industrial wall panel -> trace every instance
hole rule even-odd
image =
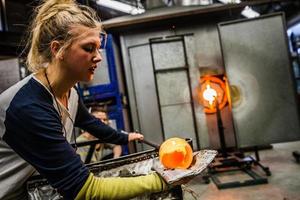
[[[173,104],[186,103],[190,103],[191,100],[187,76],[187,71],[177,71],[175,72],[165,72],[157,73],[156,77],[157,79],[157,84],[159,96],[160,104],[162,106]]]
[[[157,93],[159,99],[159,103],[164,136],[167,138],[174,136],[185,138],[192,138],[196,146],[197,141],[196,136],[195,122],[190,91],[190,81],[188,76],[189,68],[186,57],[186,53],[184,47],[184,38],[179,36],[177,38],[157,40],[155,41],[151,40],[151,50],[156,81]]]
[[[185,60],[183,46],[182,41],[172,41],[174,42],[158,43],[154,43],[152,44],[153,54],[153,58],[154,62],[155,70],[162,69],[173,68],[184,67],[185,65]]]
[[[129,48],[129,57],[131,64],[131,68],[132,78],[136,102],[136,107],[138,115],[140,131],[144,134],[145,138],[156,143],[160,144],[163,140],[162,134],[162,130],[159,117],[160,116],[158,108],[157,98],[154,80],[154,76],[151,58],[149,44],[144,46],[140,46],[134,47]]]
[[[177,105],[167,106],[161,107],[162,118],[164,127],[165,134],[165,138],[176,137],[188,138],[192,138],[194,142],[195,140],[196,142],[195,136],[195,132],[192,115],[192,111],[191,104],[179,104],[181,105]]]
[[[221,24],[219,26],[219,30],[225,67],[230,85],[235,87],[239,93],[233,104],[233,118],[238,142],[240,146],[250,146],[298,140],[300,139],[300,130],[298,110],[296,100],[296,96],[295,85],[293,81],[286,39],[286,31],[282,14],[275,14],[248,20],[235,21]]]
[[[20,80],[20,76],[19,59],[17,58],[9,58],[11,59],[1,60],[0,63],[0,93],[1,93],[8,88],[19,81]]]

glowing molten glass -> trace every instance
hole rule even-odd
[[[221,78],[212,76],[205,76],[200,78],[199,82],[199,86],[197,90],[198,95],[197,96],[199,104],[203,105],[205,114],[206,113],[215,113],[217,109],[216,110],[216,105],[218,105],[218,108],[221,109],[226,105],[228,101],[226,93],[227,93],[225,77]]]
[[[213,105],[213,103],[215,99],[217,96],[217,92],[213,89],[211,88],[209,84],[207,84],[206,87],[205,91],[203,93],[203,98],[208,101],[210,105]]]
[[[182,169],[186,169],[191,165],[193,158],[193,151],[190,145],[184,139],[178,138],[171,138],[162,143],[159,150],[159,155],[160,161],[165,168],[170,169],[176,169],[174,168]]]

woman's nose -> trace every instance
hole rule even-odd
[[[102,56],[100,50],[98,51],[96,51],[96,53],[94,57],[93,56],[92,60],[94,63],[98,63],[98,62],[102,61]]]

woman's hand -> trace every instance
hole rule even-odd
[[[128,134],[128,142],[134,141],[135,140],[139,140],[139,141],[144,139],[144,136],[141,134],[136,132],[132,132]]]

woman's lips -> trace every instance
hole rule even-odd
[[[93,66],[88,69],[91,73],[95,74],[94,73],[94,72],[97,67],[98,66]]]

